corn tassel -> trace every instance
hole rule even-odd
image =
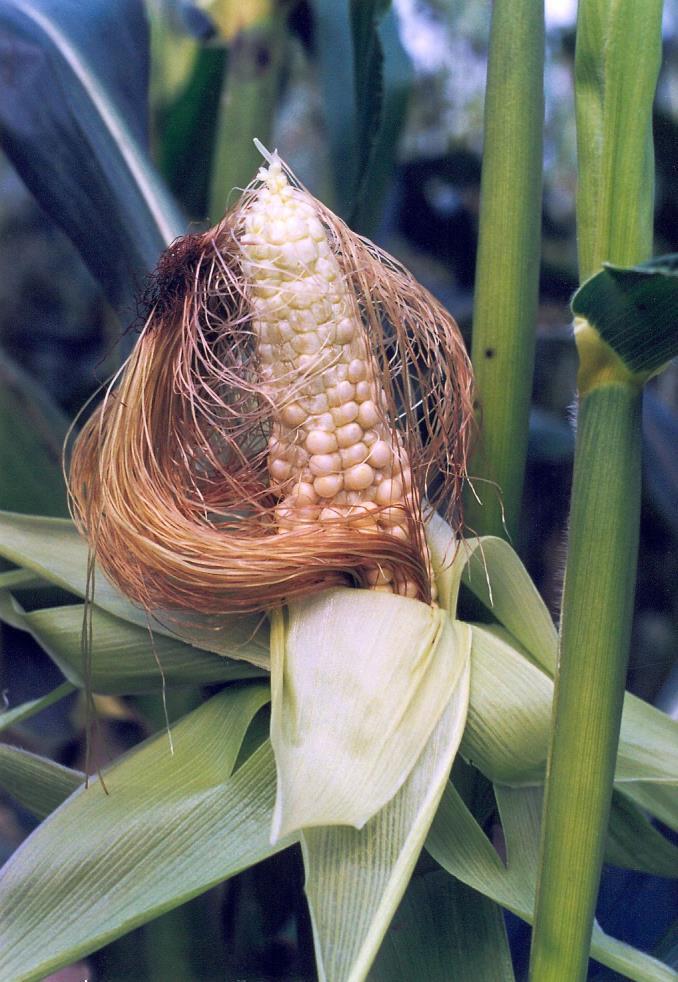
[[[178,240],[162,258],[146,296],[148,315],[135,351],[74,444],[69,483],[74,516],[109,578],[144,608],[211,613],[264,609],[334,585],[352,583],[429,601],[435,599],[424,527],[427,510],[444,501],[448,517],[459,526],[459,498],[465,470],[471,414],[471,371],[456,324],[443,308],[394,260],[354,233],[303,189],[299,188],[275,154],[232,212],[208,232]]]

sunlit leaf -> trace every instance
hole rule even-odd
[[[440,596],[440,601],[455,617],[460,581],[464,583],[526,650],[540,666],[551,674],[555,669],[557,638],[555,627],[548,611],[534,584],[518,556],[505,540],[494,537],[470,538],[458,541],[449,526],[436,513],[426,529]]]
[[[469,693],[469,637],[462,641],[465,631],[458,624],[461,645],[465,651],[465,665],[449,702],[407,780],[396,796],[361,829],[342,827],[306,829],[301,836],[307,877],[306,890],[310,906],[320,978],[336,980],[359,980],[365,977],[409,880],[447,780],[463,729]]]
[[[278,770],[278,793],[273,834],[277,836],[301,828],[342,824],[360,827],[390,800],[405,781],[454,690],[465,664],[465,635],[441,610],[396,595],[344,588],[330,591],[290,605],[287,626],[279,617],[272,633],[272,709],[271,734]]]
[[[547,757],[553,684],[546,674],[534,666],[520,653],[491,631],[479,625],[473,625],[471,693],[468,721],[461,748],[462,755],[493,781],[522,784],[543,782]]]
[[[270,830],[275,784],[274,767],[269,744],[259,748],[235,774],[231,773],[244,734],[252,717],[268,697],[267,687],[252,685],[243,688],[229,687],[172,728],[173,754],[166,733],[158,735],[104,771],[108,794],[104,794],[98,780],[93,780],[88,789],[79,789],[31,835],[6,864],[0,877],[0,977],[35,981],[273,853]]]

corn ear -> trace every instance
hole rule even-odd
[[[145,608],[210,613],[266,609],[332,586],[358,584],[431,602],[435,593],[423,527],[429,510],[444,501],[448,517],[459,527],[459,496],[465,473],[471,416],[471,375],[462,340],[451,316],[394,260],[354,233],[301,187],[274,154],[236,206],[215,229],[177,241],[162,258],[145,298],[148,312],[135,352],[74,444],[69,481],[74,516],[106,574],[133,600]]]

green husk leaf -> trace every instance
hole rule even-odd
[[[75,686],[67,680],[45,695],[37,699],[31,700],[0,713],[0,732],[33,716],[64,698],[75,690]]]
[[[395,797],[360,829],[341,827],[306,829],[301,836],[307,877],[306,888],[312,919],[319,974],[321,979],[358,981],[365,978],[408,882],[446,784],[463,730],[469,695],[469,631],[457,624],[464,665],[451,697],[414,767]]]
[[[53,811],[78,787],[85,781],[85,775],[81,772],[63,766],[48,759],[16,747],[0,743],[0,786],[10,793],[17,802],[37,818],[43,819]]]
[[[473,982],[512,982],[515,978],[501,909],[498,905],[442,870],[432,870],[413,877],[383,943],[370,975],[371,982],[392,982],[396,979],[425,979],[429,982],[448,982],[452,978]]]
[[[426,843],[426,848],[437,862],[449,873],[508,909],[527,922],[532,924],[539,848],[540,789],[496,787],[496,791],[508,853],[508,866],[505,865],[453,786],[448,783]],[[596,960],[638,982],[669,982],[675,977],[671,969],[657,960],[605,934],[596,922],[593,931],[591,954]]]
[[[71,521],[13,514],[2,512],[0,516],[0,556],[29,569],[49,581],[81,597],[85,597],[88,551],[87,544],[79,535]],[[179,620],[169,612],[156,612],[150,618],[150,626],[154,633],[177,638],[212,652],[237,659],[243,659],[266,669],[269,663],[266,619],[256,615],[207,617],[191,614],[189,622],[185,615]],[[99,570],[95,579],[94,603],[106,611],[129,622],[148,628],[149,618],[146,612],[134,606],[107,581]]]
[[[166,733],[158,735],[105,770],[107,795],[96,778],[87,789],[77,789],[19,848],[4,867],[0,881],[0,977],[22,982],[40,979],[266,857],[287,843],[272,847],[269,838],[275,783],[274,764],[268,743],[255,752],[237,772],[232,771],[242,739],[251,719],[268,698],[267,686],[229,687],[186,717],[172,729],[173,754]]]
[[[278,791],[273,832],[274,839],[297,829],[340,824],[362,827],[403,785],[457,684],[465,665],[465,632],[454,625],[440,609],[395,595],[344,588],[330,591],[289,605],[287,626],[279,612],[271,635],[272,689],[271,735],[278,771]]]
[[[83,689],[87,684],[93,692],[104,694],[130,694],[157,691],[165,686],[210,684],[262,676],[264,671],[244,661],[237,661],[199,650],[181,641],[161,634],[152,636],[149,629],[129,623],[98,608],[91,610],[92,646],[87,670],[83,661],[82,634],[85,609],[81,604],[41,609],[26,613],[6,591],[0,591],[0,619],[30,633],[58,666],[70,682]]]
[[[553,684],[549,677],[529,662],[521,653],[485,627],[473,625],[471,695],[467,725],[460,751],[463,756],[493,781],[511,784],[542,783],[544,779],[548,742]]]
[[[571,305],[574,314],[585,319],[621,360],[631,374],[645,378],[662,370],[678,352],[678,253],[660,257],[629,268],[608,264],[583,284],[573,297]]]
[[[502,539],[490,536],[465,539],[459,542],[446,522],[435,513],[426,529],[439,593],[439,602],[455,617],[460,583],[463,582],[525,649],[541,667],[552,675],[555,669],[557,642],[557,634],[548,610],[520,559],[510,545]]]

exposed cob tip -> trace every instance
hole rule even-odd
[[[354,233],[295,182],[276,153],[266,154],[267,161],[237,206],[215,229],[192,239],[190,251],[173,246],[178,261],[167,255],[160,265],[148,320],[117,389],[112,389],[74,446],[70,482],[74,513],[109,576],[143,606],[193,609],[206,612],[265,608],[293,597],[347,581],[431,602],[435,595],[423,527],[422,502],[446,501],[448,517],[457,517],[472,415],[470,366],[453,319],[400,265]]]

